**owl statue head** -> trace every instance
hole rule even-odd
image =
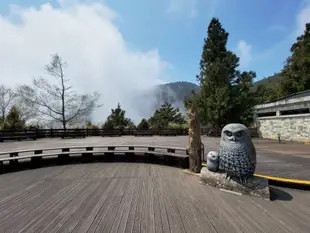
[[[219,154],[215,151],[210,151],[207,155],[207,166],[208,170],[214,172],[218,171],[219,167]]]
[[[215,151],[210,151],[207,155],[207,162],[218,162],[219,158],[219,156],[217,152]]]
[[[228,142],[234,143],[243,142],[249,139],[250,137],[250,132],[247,127],[242,124],[236,123],[226,125],[222,130],[221,135],[221,140]]]

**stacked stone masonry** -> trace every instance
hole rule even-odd
[[[288,140],[304,142],[310,142],[310,113],[309,115],[301,116],[283,117],[285,116],[277,117],[267,117],[259,119],[259,135],[263,138],[276,139],[279,132],[282,140]]]
[[[256,127],[258,128],[259,136],[263,138],[276,139],[279,133],[282,140],[288,140],[304,142],[310,142],[310,90],[304,92],[298,93],[285,97],[273,102],[260,105],[256,105]],[[301,111],[300,114],[295,112]]]

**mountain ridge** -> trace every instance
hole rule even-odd
[[[178,107],[183,112],[185,111],[184,106],[184,99],[192,95],[193,90],[194,92],[198,91],[200,87],[196,84],[192,82],[184,81],[175,81],[177,82],[173,82],[162,84],[156,85],[153,90],[152,93],[156,99],[154,109],[155,109],[159,108],[161,104],[167,102],[171,103],[174,107]],[[277,81],[277,75],[274,75],[257,81],[253,83],[253,91],[256,91],[258,86],[261,85],[267,85],[269,84]]]

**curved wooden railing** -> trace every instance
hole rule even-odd
[[[157,146],[141,145],[103,145],[99,146],[85,146],[63,147],[33,149],[13,151],[0,152],[0,165],[16,165],[19,161],[28,160],[33,164],[37,165],[41,162],[43,158],[57,158],[62,161],[68,161],[72,157],[82,157],[82,161],[90,161],[96,159],[119,160],[129,160],[134,161],[141,158],[150,162],[156,162],[160,160],[168,165],[180,166],[184,168],[188,168],[188,157],[186,148],[178,147]]]
[[[84,146],[62,147],[44,148],[10,151],[0,152],[0,172],[5,170],[6,167],[10,168],[11,167],[6,165],[16,165],[25,160],[36,166],[39,166],[44,158],[55,158],[62,163],[70,162],[70,158],[82,158],[82,161],[89,162],[93,160],[118,161],[133,161],[131,162],[141,161],[154,163],[158,163],[185,168],[189,168],[189,158],[187,149],[183,147],[157,146],[142,145],[103,145],[99,146]],[[278,184],[290,187],[291,183],[295,188],[303,188],[309,189],[310,185],[310,181],[302,180],[287,179],[279,177],[267,176],[259,174],[254,174],[255,176],[267,178],[272,184],[276,185]],[[202,143],[202,157],[204,153],[204,148]],[[204,160],[202,166],[206,166]]]

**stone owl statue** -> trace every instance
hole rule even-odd
[[[207,155],[207,166],[208,170],[213,172],[217,172],[219,168],[219,156],[217,152],[215,151],[210,151]]]
[[[234,178],[238,179],[242,183],[247,183],[248,178],[252,176],[254,173],[256,165],[256,151],[251,139],[250,132],[247,127],[241,124],[233,123],[235,124],[228,124],[222,129],[220,146],[219,157],[219,163],[220,169],[226,173],[226,178]]]

